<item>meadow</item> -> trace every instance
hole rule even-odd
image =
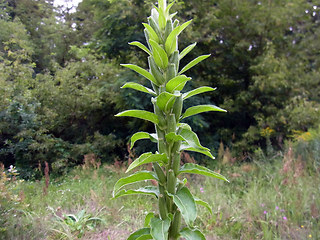
[[[205,232],[207,240],[242,239],[320,239],[320,233],[320,188],[319,169],[315,161],[307,161],[296,152],[309,152],[309,157],[314,156],[319,145],[315,145],[310,150],[310,143],[301,147],[301,143],[282,152],[273,152],[273,156],[268,156],[258,149],[248,162],[237,162],[226,152],[210,165],[214,169],[228,178],[230,183],[193,175],[188,177],[188,184],[195,196],[200,197],[212,206],[212,213],[204,207],[198,207],[199,217],[196,223]],[[133,231],[143,225],[145,213],[156,209],[157,201],[149,196],[129,196],[111,200],[114,183],[125,173],[126,164],[118,162],[114,164],[101,165],[92,158],[87,158],[83,165],[72,170],[66,175],[54,177],[44,173],[42,181],[25,181],[20,178],[14,167],[8,170],[2,169],[1,186],[0,239],[104,239],[117,240],[124,239]]]

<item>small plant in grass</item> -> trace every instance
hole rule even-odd
[[[186,179],[180,180],[181,175],[185,173],[199,174],[228,181],[225,177],[206,168],[193,163],[187,163],[181,166],[180,153],[185,150],[201,153],[213,159],[209,149],[201,145],[197,136],[188,124],[181,122],[186,118],[203,112],[212,111],[226,112],[215,105],[201,105],[190,107],[183,112],[183,102],[195,95],[216,90],[213,88],[204,86],[182,94],[184,86],[191,78],[184,75],[185,72],[211,55],[202,55],[193,60],[180,70],[180,60],[185,56],[195,47],[196,43],[191,44],[180,53],[178,49],[178,36],[192,21],[180,24],[178,20],[173,20],[175,14],[169,14],[173,3],[167,5],[166,0],[159,0],[158,7],[154,6],[148,19],[148,23],[144,23],[147,46],[139,42],[133,42],[129,45],[137,46],[148,54],[149,71],[132,64],[122,64],[123,66],[133,70],[150,80],[153,90],[137,83],[128,82],[121,88],[131,88],[151,95],[154,108],[154,112],[139,110],[128,110],[115,115],[120,117],[124,116],[140,118],[154,123],[156,132],[152,133],[142,132],[135,133],[131,138],[131,148],[139,139],[148,139],[157,144],[159,150],[155,153],[149,152],[143,154],[129,165],[127,173],[144,164],[153,163],[153,171],[139,171],[129,176],[122,178],[114,185],[113,198],[133,194],[145,194],[154,196],[158,199],[159,214],[149,213],[145,219],[145,226],[130,235],[128,240],[142,239],[171,240],[182,238],[189,240],[205,239],[204,234],[193,224],[197,216],[196,204],[200,204],[211,210],[207,203],[194,197],[186,186]],[[158,182],[158,186],[148,186],[135,190],[127,190],[121,189],[126,185],[145,180],[154,180]],[[186,226],[182,228],[182,218]]]
[[[58,216],[55,212],[53,208],[49,207],[49,208],[52,212],[56,218],[55,223],[57,223],[59,227],[58,228],[54,228],[51,230],[59,234],[63,237],[65,237],[69,239],[74,239],[74,236],[78,237],[76,238],[81,238],[84,234],[85,232],[89,230],[93,230],[96,226],[102,223],[104,223],[104,220],[98,217],[93,216],[92,214],[88,214],[85,210],[81,210],[76,214],[63,214],[63,217]]]

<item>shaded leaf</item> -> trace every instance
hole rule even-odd
[[[180,233],[180,235],[186,239],[187,240],[206,240],[205,237],[202,232],[196,229],[197,230],[192,230],[188,228],[184,228]]]
[[[203,86],[204,87],[200,87],[196,89],[195,89],[183,94],[183,96],[182,94],[184,100],[189,98],[195,95],[207,92],[216,90],[216,88],[209,87]]]
[[[212,111],[226,112],[227,111],[214,105],[197,105],[199,106],[194,106],[187,109],[186,110],[182,117],[182,119],[201,113],[205,112]]]
[[[152,74],[146,70],[136,65],[132,64],[120,64],[120,65],[128,68],[133,70],[146,78],[152,82],[157,85],[157,81],[156,80]]]
[[[157,106],[163,111],[167,112],[168,110],[172,108],[173,105],[176,98],[177,96],[178,98],[179,94],[173,94],[166,92],[162,92],[156,99]]]
[[[191,151],[201,153],[211,158],[211,159],[215,159],[210,152],[211,151],[204,150],[197,148],[190,147],[188,144],[181,144],[180,151]]]
[[[125,83],[121,88],[129,88],[139,91],[154,95],[155,97],[156,95],[156,93],[152,90],[138,83],[132,82],[127,82],[129,83]]]
[[[156,134],[152,134],[145,132],[138,132],[134,134],[131,138],[130,149],[132,149],[136,141],[143,139],[149,139],[153,142],[157,143],[157,136]]]
[[[181,141],[185,141],[185,139],[180,135],[175,134],[177,133],[171,132],[167,134],[166,133],[165,139],[166,137],[166,141],[170,142],[175,141],[173,142]]]
[[[150,231],[152,236],[154,240],[168,240],[168,233],[170,225],[170,219],[168,218],[164,220],[162,220],[158,218],[152,218],[150,223],[151,231]]]
[[[114,116],[118,117],[122,117],[124,116],[129,117],[133,117],[149,121],[155,124],[158,124],[159,122],[157,115],[151,112],[150,112],[143,110],[126,110]]]
[[[137,167],[147,163],[158,162],[167,163],[168,160],[166,154],[154,154],[150,152],[149,153],[145,153],[143,154],[137,159],[131,163],[126,172],[128,172]]]
[[[150,213],[148,213],[145,218],[144,227],[149,227],[151,219],[154,218],[154,213],[152,212]]]
[[[128,195],[134,195],[138,194],[147,195],[151,195],[157,197],[158,197],[159,193],[159,191],[157,187],[153,186],[145,186],[147,187],[140,188],[136,190],[121,190],[115,194],[114,199],[120,197]]]
[[[188,70],[197,64],[209,57],[210,57],[211,54],[207,55],[204,55],[200,56],[193,60],[184,67],[179,73],[180,74],[181,74]]]
[[[197,212],[195,203],[194,199],[192,195],[187,187],[182,187],[181,190],[180,190],[174,195],[168,194],[171,196],[173,196],[173,200],[179,209],[185,221],[188,226],[192,226],[197,216]]]
[[[220,174],[213,171],[207,168],[196,164],[190,163],[185,163],[180,169],[178,173],[178,175],[184,173],[189,173],[202,175],[211,177],[216,178],[229,182],[225,177]]]
[[[157,178],[154,172],[146,171],[139,171],[141,172],[137,172],[129,176],[119,179],[114,186],[113,195],[115,195],[120,189],[126,185],[135,183],[140,181],[151,180],[157,180]]]
[[[195,133],[191,130],[184,128],[182,130],[181,128],[180,135],[185,139],[185,143],[189,145],[189,146],[193,148],[197,148],[206,151],[210,151],[210,149],[206,148],[201,145],[198,137],[196,133]]]
[[[143,236],[150,235],[150,228],[144,228],[140,229],[136,231],[129,236],[127,240],[137,240],[141,237]],[[148,239],[147,237],[146,239]]]
[[[189,21],[185,23],[180,26],[178,26],[171,32],[167,38],[165,45],[165,49],[169,57],[176,49],[177,47],[177,36],[190,24],[192,20]]]
[[[144,27],[147,29],[150,39],[153,40],[158,43],[160,42],[159,38],[157,34],[154,30],[149,24],[145,23],[143,23]]]
[[[208,203],[198,198],[194,197],[194,199],[196,203],[196,204],[201,205],[207,208],[207,210],[211,213],[209,214],[213,214],[212,209]]]
[[[167,68],[168,64],[168,58],[167,54],[163,48],[156,42],[152,40],[149,41],[149,42],[152,47],[153,53],[153,57],[156,63],[159,67],[163,69]]]

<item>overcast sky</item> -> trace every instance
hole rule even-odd
[[[72,6],[77,7],[78,5],[82,0],[54,0],[54,6],[57,6],[62,5],[66,7],[71,8]],[[76,10],[74,9],[73,9],[74,11]]]

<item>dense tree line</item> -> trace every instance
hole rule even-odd
[[[59,171],[82,162],[84,155],[92,153],[103,161],[112,161],[116,158],[125,159],[128,136],[138,130],[151,130],[152,126],[145,122],[129,119],[115,119],[114,114],[127,108],[151,109],[150,101],[142,94],[137,96],[129,90],[119,90],[126,80],[141,82],[145,81],[140,76],[119,67],[120,63],[135,63],[146,68],[144,53],[128,45],[129,41],[138,40],[144,43],[143,27],[140,22],[145,21],[153,1],[149,0],[82,0],[75,13],[53,7],[53,0],[5,0],[0,2],[0,161],[7,165],[14,164],[26,170],[25,176],[40,164],[47,160],[55,171]],[[269,139],[274,147],[281,149],[285,141],[297,133],[319,125],[320,85],[320,2],[297,0],[214,0],[186,1],[178,0],[174,10],[179,10],[181,23],[193,18],[193,24],[183,35],[179,44],[181,49],[196,41],[198,47],[182,61],[186,63],[202,53],[211,53],[212,57],[189,73],[194,78],[189,84],[195,87],[202,84],[218,88],[214,93],[193,99],[199,103],[210,101],[228,110],[228,114],[205,114],[194,117],[189,122],[204,141],[209,142],[211,147],[217,150],[221,140],[232,148],[235,155],[240,156],[253,151],[257,146],[264,147]],[[142,142],[135,151],[151,147]]]

